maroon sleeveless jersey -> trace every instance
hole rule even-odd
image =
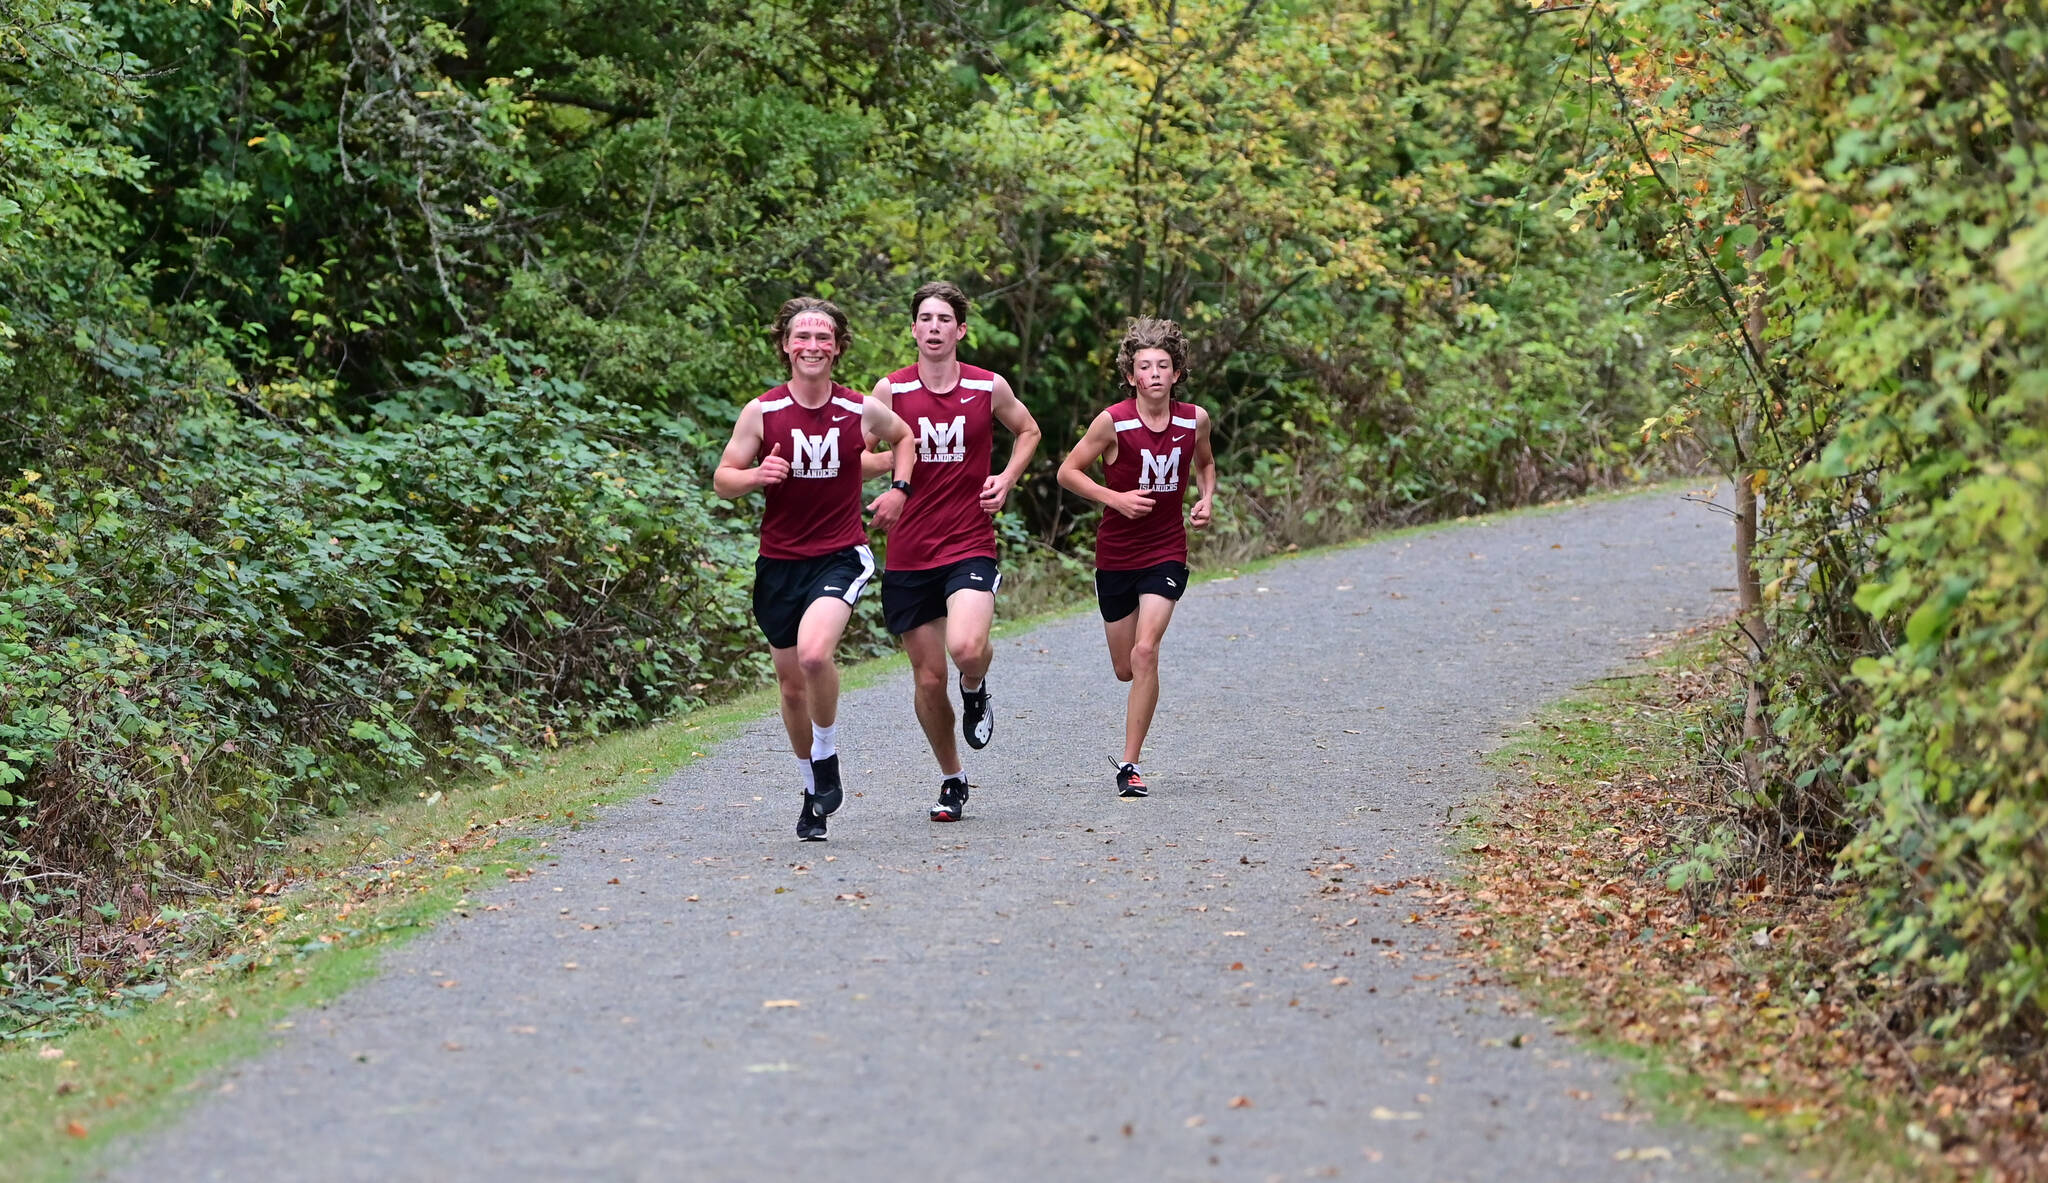
[[[829,400],[816,410],[800,405],[784,383],[759,396],[763,436],[760,459],[779,443],[781,457],[792,465],[788,479],[765,490],[766,508],[760,532],[760,555],[778,559],[805,559],[824,555],[867,542],[862,516],[862,485],[860,462],[864,441],[861,421],[865,395],[834,383]]]
[[[929,391],[922,384],[915,365],[889,374],[893,409],[907,423],[917,443],[917,461],[910,479],[913,491],[902,517],[889,535],[886,567],[892,571],[920,571],[948,565],[967,558],[998,556],[993,519],[979,506],[979,494],[990,472],[995,374],[963,363],[956,387],[942,394]]]
[[[1107,409],[1116,430],[1117,459],[1104,465],[1104,485],[1114,491],[1151,491],[1154,509],[1135,520],[1105,506],[1097,537],[1095,566],[1100,570],[1125,571],[1144,569],[1165,562],[1187,562],[1188,550],[1183,514],[1184,491],[1191,474],[1197,430],[1197,409],[1192,403],[1170,402],[1170,416],[1164,431],[1152,431],[1140,418],[1135,397],[1120,402]]]

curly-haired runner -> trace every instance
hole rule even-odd
[[[778,351],[786,356],[790,378],[745,405],[714,473],[714,490],[730,500],[761,490],[766,496],[753,596],[754,612],[769,644],[779,686],[782,717],[806,786],[796,832],[803,841],[825,840],[829,817],[843,801],[835,732],[840,681],[835,662],[836,646],[876,566],[861,519],[863,435],[890,443],[899,485],[916,461],[909,429],[887,406],[832,381],[832,368],[848,340],[846,317],[834,304],[811,296],[785,302],[772,329]],[[898,519],[907,497],[894,487],[868,505],[876,529],[885,531]]]
[[[1185,522],[1199,529],[1211,520],[1217,477],[1208,412],[1190,403],[1172,400],[1174,386],[1186,373],[1186,342],[1178,325],[1168,319],[1142,318],[1131,323],[1119,346],[1116,365],[1134,395],[1101,412],[1059,467],[1060,485],[1105,507],[1096,545],[1096,585],[1111,661],[1118,679],[1129,683],[1123,756],[1114,760],[1119,796],[1144,798],[1149,791],[1140,768],[1143,744],[1159,700],[1159,646],[1189,578],[1187,536],[1183,518],[1184,492],[1191,477],[1201,492]],[[1087,471],[1100,458],[1104,478],[1099,482]]]

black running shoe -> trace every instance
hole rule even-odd
[[[965,804],[969,796],[969,786],[963,775],[946,778],[942,784],[937,803],[930,808],[929,815],[933,822],[957,822],[963,817]]]
[[[815,782],[812,798],[813,807],[821,818],[832,815],[842,806],[843,794],[839,766],[839,758],[836,753],[831,756],[811,761]]]
[[[827,821],[825,815],[814,810],[814,799],[809,793],[801,797],[802,806],[796,829],[800,841],[827,841]]]
[[[1119,796],[1125,798],[1142,798],[1149,796],[1149,791],[1136,766],[1132,764],[1112,760],[1117,767],[1116,782]]]
[[[993,729],[993,720],[986,677],[980,690],[969,692],[962,686],[962,729],[965,740],[972,749],[981,750],[991,741]]]

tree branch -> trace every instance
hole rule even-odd
[[[617,119],[635,119],[651,117],[654,110],[642,104],[619,103],[552,90],[528,91],[523,97],[527,101],[574,107],[610,115]]]

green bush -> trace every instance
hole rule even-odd
[[[744,602],[752,531],[723,517],[694,470],[702,442],[666,432],[655,417],[596,398],[514,345],[469,346],[415,369],[420,384],[384,401],[376,424],[359,432],[310,432],[215,411],[187,419],[148,483],[127,487],[24,475],[14,480],[0,547],[27,560],[0,572],[0,818],[0,847],[12,869],[100,867],[146,883],[156,874],[204,875],[280,829],[297,812],[331,806],[404,773],[499,763],[520,750],[656,718],[701,698],[712,682],[755,680],[762,665]],[[19,901],[21,879],[0,892]]]
[[[1690,391],[1664,422],[1705,431],[1728,472],[1763,489],[1756,562],[1766,626],[1752,671],[1743,778],[1730,800],[1763,851],[1823,854],[1860,892],[1868,968],[1892,1029],[1933,1038],[1961,1065],[1990,1037],[2028,1057],[2037,1073],[2048,1012],[2048,517],[2048,111],[2048,27],[2038,10],[1988,0],[1923,7],[1884,0],[1829,0],[1772,7],[1749,20],[1667,0],[1633,0],[1590,16],[1609,135],[1593,138],[1570,217],[1580,222],[1662,220],[1670,304],[1703,314],[1683,354]]]

